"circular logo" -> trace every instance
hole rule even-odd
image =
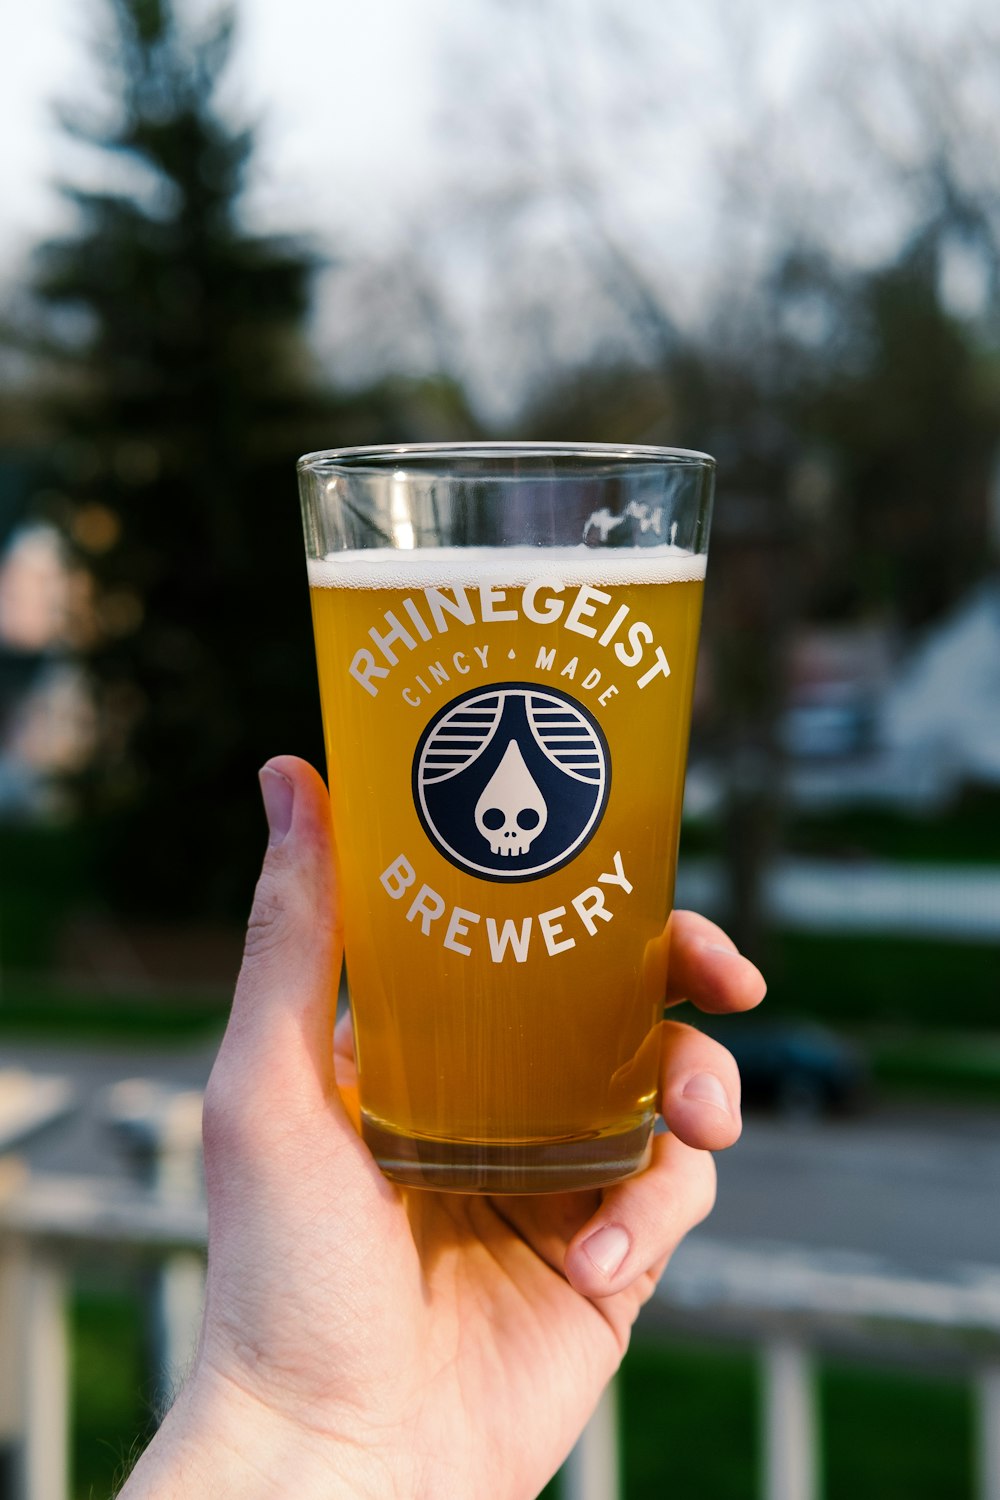
[[[412,795],[424,831],[441,854],[458,867],[484,879],[515,882],[535,879],[559,869],[581,852],[598,827],[609,797],[611,766],[607,742],[598,723],[582,705],[562,691],[512,681],[469,691],[450,702],[431,719],[417,743],[412,766]]]

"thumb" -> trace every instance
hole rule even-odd
[[[221,1065],[238,1061],[245,1085],[258,1080],[274,1091],[283,1073],[289,1086],[311,1093],[305,1076],[287,1077],[287,1070],[309,1076],[328,1098],[333,1091],[333,1033],[343,947],[336,882],[328,795],[322,779],[312,767],[296,757],[282,756],[268,761],[259,774],[270,839],[255,893],[232,1010],[219,1058]]]

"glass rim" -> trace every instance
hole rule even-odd
[[[319,450],[303,454],[296,463],[298,473],[351,472],[384,473],[390,461],[409,457],[430,458],[509,459],[519,457],[530,459],[562,457],[626,463],[637,460],[668,467],[715,470],[716,460],[705,452],[676,447],[635,444],[545,441],[467,441],[367,445]]]

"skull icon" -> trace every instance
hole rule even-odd
[[[411,763],[412,795],[417,816],[434,849],[458,868],[485,880],[513,883],[537,879],[567,864],[586,845],[606,810],[611,780],[610,754],[600,725],[580,702],[555,687],[523,682],[486,683],[458,695],[435,713],[418,738]]]
[[[524,855],[545,827],[548,815],[545,801],[525,762],[516,740],[511,738],[500,762],[479,798],[475,810],[475,822],[480,834],[488,841],[492,854],[506,857]]]

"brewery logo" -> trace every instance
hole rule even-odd
[[[424,830],[438,851],[458,867],[487,880],[516,882],[535,879],[559,869],[579,854],[598,827],[610,793],[611,767],[607,743],[599,724],[581,704],[562,691],[512,681],[470,691],[451,701],[430,720],[419,740],[413,758],[412,787],[415,806]]]

